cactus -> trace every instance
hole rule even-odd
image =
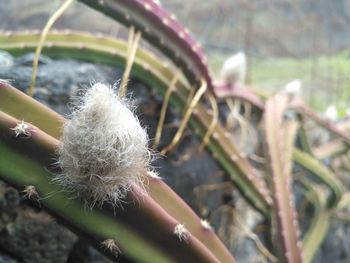
[[[325,166],[317,160],[308,154],[299,150],[295,149],[293,151],[293,159],[300,165],[318,179],[328,186],[330,190],[330,196],[327,202],[329,206],[333,206],[337,204],[341,199],[344,190],[342,184],[336,176]]]
[[[184,261],[194,260],[200,262],[219,262],[203,244],[189,232],[187,236],[188,241],[186,245],[180,242],[172,235],[175,228],[179,223],[172,217],[158,204],[153,199],[147,195],[140,196],[136,191],[129,191],[124,208],[109,208],[104,204],[103,213],[113,218],[115,217],[124,224],[135,230],[139,234],[164,251],[169,255],[177,260]],[[58,146],[58,141],[52,137],[46,134],[33,125],[28,124],[32,132],[31,136],[24,140],[13,135],[12,127],[16,127],[19,121],[4,113],[0,113],[0,120],[2,141],[13,148],[21,152],[21,154],[38,162],[48,169],[52,170],[52,159]],[[38,181],[43,179],[38,179],[28,182],[28,185],[36,185],[38,192],[43,191]],[[56,198],[56,192],[62,191],[57,187],[56,190],[52,190],[53,194],[52,200]],[[70,211],[61,211],[61,216],[65,216]],[[46,201],[48,192],[46,192],[43,196]],[[47,209],[55,209],[48,205]],[[153,232],[156,227],[158,232]],[[32,153],[35,148],[35,154]],[[18,182],[14,181],[15,185]]]
[[[330,218],[332,214],[332,208],[327,207],[327,201],[324,189],[314,185],[311,182],[304,179],[298,178],[302,185],[307,191],[306,196],[310,201],[313,205],[314,208],[313,217],[311,221],[311,225],[309,229],[305,235],[303,239],[303,247],[302,245],[304,261],[307,263],[311,262],[318,248],[321,244],[325,237],[328,231],[330,223]]]
[[[276,95],[267,101],[264,114],[264,124],[267,154],[269,161],[269,170],[271,173],[274,196],[274,209],[277,223],[278,235],[282,243],[282,256],[283,262],[291,262],[295,263],[303,261],[301,251],[299,237],[300,233],[298,226],[296,212],[294,208],[293,197],[291,191],[291,175],[292,153],[294,137],[297,127],[295,122],[290,122],[283,125],[283,117],[287,104],[287,98],[280,95]]]
[[[20,190],[25,190],[28,196],[28,186],[34,186],[39,198],[32,204],[42,206],[50,213],[74,232],[82,235],[90,241],[96,248],[109,257],[114,259],[117,256],[109,250],[104,250],[101,246],[101,242],[108,238],[118,241],[118,246],[124,253],[118,257],[124,257],[123,255],[140,262],[153,262],[152,259],[160,260],[160,262],[172,262],[172,260],[166,256],[156,248],[141,238],[118,220],[115,220],[101,211],[95,210],[89,212],[76,200],[71,200],[67,202],[70,198],[49,181],[51,176],[47,169],[36,161],[44,162],[45,166],[53,162],[46,160],[52,155],[52,147],[46,144],[55,140],[35,127],[29,124],[33,132],[30,138],[20,138],[16,137],[11,129],[16,126],[19,121],[0,111],[0,125],[1,135],[0,152],[2,157],[0,160],[0,173],[1,179]],[[38,154],[32,155],[34,146]],[[47,154],[45,158],[40,158],[43,154]],[[25,149],[26,154],[22,153]]]
[[[208,231],[202,227],[200,219],[195,214],[165,183],[158,179],[154,178],[149,178],[148,188],[151,196],[170,215],[180,222],[185,223],[189,230],[205,244],[213,253],[217,254],[221,262],[235,262],[231,255],[212,231]],[[52,123],[56,122],[57,125],[62,124],[62,117],[58,116],[52,117],[51,110],[33,100],[33,99],[11,87],[5,83],[1,83],[0,88],[0,93],[5,90],[6,94],[11,94],[12,99],[12,103],[23,106],[20,111],[18,108],[15,117],[25,119],[29,122],[36,124],[36,119],[32,118],[33,114],[28,114],[28,110],[25,108],[35,108],[41,117],[39,121],[48,121]],[[52,161],[52,155],[58,144],[57,140],[50,137],[50,143],[45,145],[50,146],[51,152],[45,152],[39,156],[33,154],[32,158],[42,162],[47,165]],[[1,104],[6,107],[0,107],[0,109],[6,112],[11,111],[4,105],[15,105],[13,104]],[[143,225],[142,223],[138,222],[134,225]],[[130,220],[130,215],[127,221],[128,223]],[[137,218],[142,218],[141,216],[137,216]],[[56,138],[60,137],[59,133]],[[13,99],[17,97],[17,101]],[[145,199],[142,196],[141,199]]]
[[[216,125],[215,129],[207,146],[231,177],[232,179],[253,206],[257,207],[261,212],[267,215],[271,201],[265,182],[256,175],[254,169],[245,158],[241,156],[228,137],[226,132],[220,125]],[[122,66],[125,60],[125,55],[127,48],[124,42],[108,37],[101,37],[96,38],[87,34],[67,32],[64,33],[54,32],[47,36],[47,42],[44,47],[43,52],[53,57],[68,56],[74,58],[108,64]],[[173,77],[170,69],[161,64],[154,56],[139,48],[136,54],[135,63],[132,70],[134,75],[162,94],[166,93],[167,88],[170,84]],[[24,33],[8,33],[0,35],[0,40],[6,40],[5,44],[0,44],[0,48],[4,49],[16,55],[20,54],[33,50],[37,44],[38,34]],[[201,136],[205,136],[207,128],[210,124],[212,118],[202,105],[197,105],[190,119],[190,124]],[[169,101],[180,110],[186,105],[186,101],[189,93],[189,87],[180,79]]]

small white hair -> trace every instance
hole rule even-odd
[[[239,52],[227,59],[224,63],[222,67],[220,75],[221,75],[221,78],[225,83],[233,85],[237,84],[241,85],[245,83],[247,66],[246,56],[244,52]]]
[[[324,114],[325,118],[331,121],[336,121],[338,118],[338,112],[335,106],[333,105],[329,105],[331,106],[328,106]]]
[[[89,207],[107,202],[115,206],[119,205],[126,194],[131,188],[139,189],[144,192],[142,176],[145,170],[150,166],[151,156],[148,146],[148,136],[146,130],[142,128],[138,119],[131,109],[130,102],[126,99],[122,99],[117,96],[112,88],[100,83],[95,83],[83,96],[73,112],[70,119],[65,123],[59,147],[59,154],[58,163],[62,170],[62,174],[56,175],[54,180],[63,186],[63,188],[74,193],[89,203]]]
[[[293,97],[299,97],[301,94],[302,88],[302,84],[301,80],[297,79],[286,84],[284,90],[287,94]]]

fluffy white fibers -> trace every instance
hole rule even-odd
[[[83,97],[72,114],[71,119],[65,123],[59,149],[59,164],[62,169],[63,173],[56,176],[54,180],[62,185],[65,189],[73,192],[93,206],[107,201],[113,205],[118,205],[132,187],[142,190],[142,175],[149,165],[151,155],[148,146],[148,137],[145,129],[141,127],[140,122],[126,99],[121,99],[114,93],[113,89],[101,83],[97,83],[90,88]]]

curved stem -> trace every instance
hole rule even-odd
[[[75,0],[66,0],[62,5],[50,18],[47,22],[42,32],[40,40],[35,52],[35,56],[33,61],[31,81],[30,85],[28,89],[28,95],[32,97],[34,92],[34,88],[36,83],[36,76],[38,65],[40,55],[46,38],[49,31],[52,26],[56,21],[68,8],[74,1]]]

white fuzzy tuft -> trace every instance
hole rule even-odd
[[[212,228],[209,222],[205,219],[201,219],[200,221],[203,228],[207,230],[212,230]]]
[[[178,224],[175,226],[174,233],[177,236],[181,242],[182,241],[188,242],[189,240],[189,232],[185,227],[183,224]]]
[[[23,121],[20,122],[13,128],[10,129],[14,131],[16,137],[21,136],[19,135],[29,136],[27,137],[31,136],[31,131],[29,125]]]
[[[12,80],[10,79],[0,79],[0,84],[11,85]]]
[[[286,84],[284,90],[286,93],[294,98],[295,97],[300,97],[302,88],[302,83],[299,79],[292,81]]]
[[[336,121],[338,118],[338,113],[336,107],[334,105],[330,105],[332,106],[329,106],[326,110],[324,114],[325,118],[331,121]]]
[[[221,70],[221,78],[225,83],[233,85],[237,84],[241,85],[245,83],[246,73],[246,69],[247,65],[245,53],[241,52],[239,52],[226,60]]]
[[[148,148],[148,137],[146,131],[141,126],[138,119],[131,110],[127,100],[122,100],[114,93],[113,89],[98,82],[88,90],[72,115],[71,119],[65,123],[59,149],[59,158],[58,162],[63,171],[62,175],[57,175],[54,180],[62,185],[65,189],[73,192],[90,203],[91,206],[105,202],[115,205],[119,204],[131,188],[143,190],[142,175],[149,165],[151,155]]]
[[[24,198],[31,199],[38,199],[39,195],[35,187],[36,186],[30,185],[28,187],[27,185],[23,191],[22,191],[24,194]]]
[[[159,176],[158,173],[157,173],[153,171],[147,171],[148,176],[153,179],[162,180],[162,177]]]
[[[102,242],[101,243],[102,247],[108,250],[113,253],[117,256],[119,255],[117,254],[121,254],[121,251],[119,247],[118,247],[113,239],[107,239]]]

